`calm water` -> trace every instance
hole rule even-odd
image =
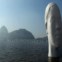
[[[13,40],[9,41],[11,40],[0,41],[0,62],[47,62],[47,41],[39,40],[28,40],[24,39],[23,41],[23,39],[19,40],[15,39],[17,40]]]

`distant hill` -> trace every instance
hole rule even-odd
[[[6,27],[4,26],[3,25],[0,29],[0,40],[3,40],[7,38],[8,36],[8,31]]]
[[[10,40],[15,39],[35,39],[32,33],[25,29],[14,30],[14,31],[8,33],[8,29],[4,26],[3,25],[0,29],[0,40],[5,39],[12,39]],[[46,37],[40,38],[36,38],[36,40],[47,40],[47,35]]]
[[[25,29],[18,29],[20,30],[16,30],[10,33],[9,34],[9,39],[34,39],[34,37],[31,32],[30,32]]]
[[[20,39],[34,39],[34,37],[32,33],[25,29],[21,29],[13,31],[8,33],[8,31],[6,27],[4,26],[3,25],[0,29],[0,40],[11,39],[9,40]]]
[[[48,40],[47,36],[46,37],[38,38],[35,39],[39,40],[44,40],[42,41]]]
[[[25,29],[21,29],[12,31],[13,32],[8,32],[8,29],[4,26],[3,25],[0,29],[0,40],[11,39],[9,40],[20,39],[35,39],[32,33]],[[47,40],[47,36],[42,38],[38,38],[35,40],[45,40],[43,41]]]

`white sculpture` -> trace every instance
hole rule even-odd
[[[58,48],[60,48],[62,40],[61,42],[62,32],[61,22],[62,24],[61,20],[61,16],[60,11],[58,7],[55,3],[49,3],[46,8],[45,13],[45,20],[46,30],[48,37],[48,57],[59,57]]]

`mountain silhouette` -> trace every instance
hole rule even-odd
[[[34,39],[34,37],[31,32],[30,32],[25,29],[18,29],[20,30],[16,30],[14,31],[9,33],[9,39]]]
[[[13,32],[8,32],[7,28],[4,26],[3,25],[0,29],[0,40],[7,39],[13,40],[16,39],[34,39],[34,37],[32,33],[25,29],[21,29],[12,31]]]
[[[6,27],[4,26],[3,25],[0,29],[0,40],[6,39],[8,36],[8,31]]]

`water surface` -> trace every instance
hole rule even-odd
[[[15,40],[8,40],[0,41],[0,62],[47,62],[47,41],[39,40],[34,40],[30,39],[32,40],[24,39],[18,39],[20,40],[17,39]]]

